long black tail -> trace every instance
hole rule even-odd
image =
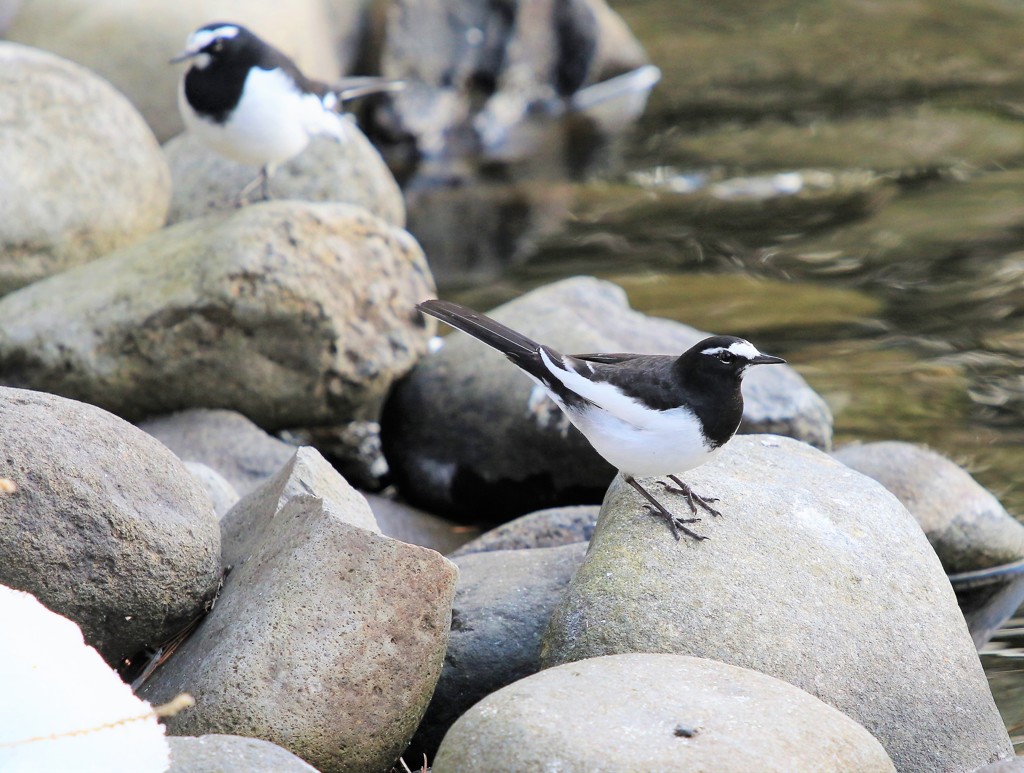
[[[550,381],[550,374],[544,366],[540,357],[540,344],[481,313],[452,302],[439,300],[427,300],[416,306],[420,311],[436,318],[464,332],[504,354],[517,366],[545,381]]]

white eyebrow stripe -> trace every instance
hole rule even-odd
[[[221,38],[235,38],[239,33],[239,28],[234,25],[227,25],[210,30],[200,30],[195,32],[190,35],[186,43],[186,50],[191,51],[200,51],[216,39]]]
[[[753,345],[746,341],[733,342],[729,347],[716,347],[702,350],[701,353],[710,356],[714,356],[724,351],[728,351],[731,353],[748,360],[753,359],[762,354]]]

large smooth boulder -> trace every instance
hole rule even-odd
[[[108,83],[82,67],[54,55],[22,45],[0,41],[0,147],[0,295],[139,240],[164,225],[170,197],[170,172],[149,127],[128,101]]]
[[[738,773],[879,773],[896,771],[882,747],[860,724],[792,685],[751,670],[710,660],[664,654],[625,654],[590,659],[553,668],[519,681],[485,698],[457,721],[444,740],[432,767],[433,773],[470,773],[493,770],[634,773],[657,771],[734,771]]]
[[[328,16],[322,0],[297,0],[285,6],[274,0],[138,0],[127,4],[119,0],[48,0],[44,3],[27,3],[7,32],[8,38],[51,51],[88,67],[106,78],[125,94],[145,117],[161,142],[181,132],[183,125],[177,109],[176,90],[184,66],[171,66],[168,60],[183,49],[187,35],[196,28],[216,20],[234,21],[245,25],[289,55],[307,75],[329,81],[340,74],[339,54],[335,49],[334,20],[343,21],[339,15]]]
[[[196,407],[235,409],[267,429],[374,418],[392,382],[425,353],[431,328],[413,307],[434,290],[426,260],[413,238],[355,206],[278,201],[182,223],[133,246],[0,299],[0,383],[50,391],[96,404],[131,420]]]
[[[234,734],[259,738],[281,745],[325,773],[355,773],[387,769],[404,749],[423,715],[439,675],[447,641],[457,568],[434,551],[402,543],[372,531],[373,517],[366,502],[309,449],[301,449],[288,467],[243,499],[223,519],[225,560],[233,565],[213,611],[167,663],[140,690],[155,703],[186,690],[196,698],[197,707],[167,720],[169,732],[177,735]]]
[[[600,502],[615,471],[569,423],[565,415],[501,355],[462,333],[446,336],[441,350],[423,359],[393,391],[382,418],[382,446],[399,488],[410,503],[460,519],[495,523],[534,510],[558,505]],[[679,354],[708,335],[678,322],[646,316],[630,309],[625,293],[614,284],[588,277],[575,277],[538,288],[488,313],[500,321],[563,352],[638,352]],[[744,381],[744,430],[786,433],[826,447],[831,441],[831,415],[825,403],[791,367],[755,368]]]
[[[956,600],[940,563],[913,516],[882,486],[807,445],[778,436],[741,436],[733,439],[713,461],[687,473],[684,480],[702,495],[718,497],[722,515],[690,526],[709,539],[674,541],[664,521],[648,514],[638,494],[618,477],[609,491],[586,558],[552,617],[544,642],[543,663],[554,665],[601,655],[630,652],[665,652],[712,658],[763,672],[802,688],[859,722],[879,740],[900,771],[969,770],[1013,752]],[[686,514],[685,500],[647,482],[673,512]]]
[[[0,446],[3,450],[3,474],[16,490],[0,497],[0,583],[32,593],[49,608],[79,624],[86,639],[112,665],[148,646],[156,647],[197,616],[214,593],[221,574],[220,531],[213,507],[205,492],[173,454],[150,436],[97,407],[43,393],[0,387]]]
[[[1024,526],[1009,514],[994,495],[984,488],[964,469],[939,453],[918,445],[896,441],[844,445],[832,455],[842,463],[876,480],[897,497],[918,521],[948,573],[964,572],[1017,561],[1024,558]]]
[[[415,761],[425,754],[431,760],[449,727],[475,703],[495,691],[540,669],[541,638],[547,626],[549,617],[586,553],[586,546],[580,543],[546,549],[493,551],[464,556],[454,560],[460,570],[452,612],[452,627],[441,675],[427,711],[404,758]]]
[[[387,222],[400,228],[405,226],[405,208],[401,190],[379,153],[357,127],[349,125],[344,141],[338,142],[325,138],[314,138],[306,150],[277,169],[270,180],[270,197],[276,199],[294,199],[310,201],[334,201],[361,206]],[[257,167],[240,164],[215,153],[189,132],[184,132],[167,142],[163,147],[173,180],[173,191],[168,218],[170,224],[216,212],[235,209],[240,191],[260,172]]]

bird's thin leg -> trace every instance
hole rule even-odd
[[[273,170],[269,163],[261,168],[261,201],[268,201],[270,198],[270,177]]]
[[[624,476],[624,479],[648,501],[648,507],[652,514],[660,516],[666,520],[676,540],[680,539],[679,531],[681,531],[697,541],[708,539],[707,537],[700,535],[686,527],[684,524],[698,522],[699,518],[683,519],[676,517],[670,512],[648,492],[631,476]]]
[[[266,198],[267,188],[267,184],[266,167],[262,167],[259,174],[251,181],[243,187],[236,200],[236,207],[242,207],[248,205],[250,202],[249,196],[258,188],[262,189],[264,199]]]
[[[695,492],[675,475],[671,474],[666,476],[680,488],[674,489],[666,484],[661,484],[668,490],[677,493],[682,493],[686,498],[692,513],[697,514],[697,504],[709,513],[715,516],[721,516],[721,513],[710,505],[710,503],[720,501],[716,498],[710,497],[703,497]]]

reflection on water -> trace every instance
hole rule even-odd
[[[411,230],[425,243],[443,294],[486,309],[542,284],[576,273],[613,279],[627,290],[633,307],[712,331],[751,337],[760,347],[784,356],[829,403],[835,416],[835,441],[898,439],[927,444],[965,466],[1019,518],[1024,514],[1024,279],[1024,170],[1024,122],[990,110],[917,104],[846,116],[832,104],[797,118],[778,112],[759,123],[751,114],[718,128],[711,110],[692,126],[676,125],[686,95],[677,84],[690,74],[671,59],[684,36],[689,46],[712,45],[715,36],[753,35],[725,18],[753,13],[748,4],[707,7],[706,14],[726,20],[701,39],[682,18],[672,27],[675,5],[652,0],[633,0],[622,7],[666,74],[640,127],[621,140],[590,145],[561,125],[523,165],[425,172],[408,187]],[[985,655],[985,662],[1008,727],[1024,722],[1024,661]],[[776,66],[790,62],[783,47],[799,37],[780,4],[764,10]],[[886,16],[887,30],[915,35],[914,9],[907,7]],[[806,3],[807,34],[826,35],[831,27]],[[754,111],[757,100],[738,89],[727,96]],[[865,60],[861,76],[869,78],[888,68]],[[689,88],[709,90],[712,82],[696,75]],[[767,101],[785,102],[785,81]],[[708,52],[708,73],[725,67]]]

